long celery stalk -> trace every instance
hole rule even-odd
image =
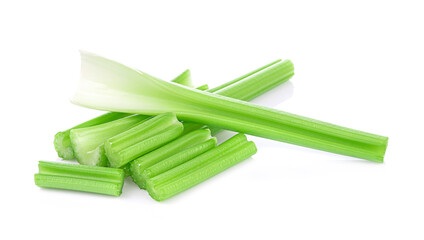
[[[121,169],[117,169],[101,167],[89,166],[74,164],[60,163],[40,161],[39,164],[39,173],[34,175],[35,184],[40,187],[47,188],[63,189],[97,193],[116,196],[120,196],[124,182],[124,171]]]
[[[156,115],[167,112],[174,112],[180,120],[201,123],[248,134],[325,151],[379,162],[383,161],[388,139],[387,137],[377,135],[347,128],[274,109],[265,107],[215,94],[197,90],[160,80],[142,72],[130,68],[114,61],[89,53],[81,52],[82,61],[81,80],[77,91],[72,99],[73,103],[95,109],[152,115]],[[262,78],[264,74],[268,75],[273,74],[280,76],[281,72],[271,66],[275,71],[260,72],[247,78],[254,77]]]

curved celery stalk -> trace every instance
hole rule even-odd
[[[55,135],[54,140],[54,147],[57,152],[58,156],[65,160],[71,160],[75,158],[73,150],[71,146],[70,135],[69,137],[71,129],[76,129],[80,128],[89,127],[109,122],[126,117],[133,114],[125,113],[113,112],[109,112],[102,115],[87,121],[65,131],[59,132]],[[193,86],[190,71],[186,70],[171,81],[179,84],[192,87]],[[208,85],[202,85],[200,89],[204,90],[208,89]]]
[[[87,166],[75,164],[70,164],[39,161],[39,173],[34,175],[35,184],[40,187],[72,190],[97,193],[116,196],[120,196],[124,182],[124,171],[120,169],[107,168],[103,167]]]
[[[141,123],[128,130],[106,140],[104,147],[106,155],[109,161],[111,167],[118,168],[123,166],[136,158],[149,152],[169,142],[179,136],[183,130],[183,125],[181,124],[173,113],[164,113]]]
[[[70,136],[71,144],[76,158],[79,163],[84,165],[99,166],[107,166],[108,162],[104,152],[104,143],[107,139],[131,128],[139,123],[148,119],[148,116],[140,115],[135,115],[95,126],[75,129],[71,129]]]
[[[381,162],[383,161],[388,139],[387,137],[377,135],[351,129],[281,111],[218,95],[189,88],[157,79],[113,61],[93,54],[82,52],[81,80],[77,91],[72,100],[76,104],[97,109],[153,115],[157,115],[166,112],[174,112],[180,120],[201,123],[239,132],[339,154]],[[271,66],[268,72],[251,75],[260,78],[269,75],[281,76],[278,69]]]
[[[207,129],[199,129],[184,135],[170,142],[155,150],[136,159],[130,163],[130,174],[135,183],[141,188],[144,189],[145,187],[145,182],[143,176],[143,171],[149,167],[154,165],[162,161],[167,158],[172,156],[178,153],[199,143],[205,142],[207,140],[211,138],[210,131]]]
[[[71,160],[75,158],[73,150],[71,146],[70,135],[70,130],[75,129],[93,126],[109,122],[122,118],[132,115],[133,114],[125,113],[113,112],[109,112],[85,122],[78,125],[67,130],[59,132],[55,135],[54,140],[54,146],[57,153],[60,158],[67,160]]]
[[[161,201],[167,199],[204,181],[214,176],[219,173],[256,153],[256,147],[254,143],[247,141],[244,135],[239,134],[220,145],[170,170],[151,178],[147,178],[146,186],[149,193],[154,200]]]

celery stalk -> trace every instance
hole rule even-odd
[[[107,166],[108,162],[104,150],[104,143],[107,139],[131,128],[139,123],[147,120],[150,116],[138,115],[134,115],[106,123],[90,127],[74,129],[70,130],[70,138],[75,157],[80,164],[96,166]]]
[[[70,135],[70,130],[75,129],[93,126],[109,122],[125,117],[132,115],[132,114],[127,113],[109,112],[102,115],[80,124],[67,130],[59,132],[55,135],[54,140],[54,146],[57,153],[60,158],[67,160],[71,160],[75,158],[73,150],[71,146]]]
[[[34,175],[35,184],[40,187],[45,188],[65,189],[70,190],[89,192],[97,193],[116,196],[120,196],[124,182],[124,171],[120,169],[107,168],[103,167],[87,166],[75,164],[58,163],[52,162],[39,161],[39,173]]]
[[[183,130],[183,126],[173,113],[164,113],[141,123],[133,127],[128,130],[106,140],[104,146],[106,155],[109,161],[111,167],[117,168],[122,167],[129,162],[140,156],[145,154],[171,141],[180,135]]]
[[[206,141],[211,138],[209,129],[200,129],[191,132],[180,137],[159,148],[136,159],[130,163],[130,174],[133,180],[140,188],[145,189],[145,183],[143,175],[143,171],[147,168],[161,162],[161,161],[197,144],[202,143]]]
[[[216,146],[217,142],[216,138],[212,138],[208,140],[181,151],[170,157],[165,159],[150,167],[143,171],[142,176],[143,179],[152,178],[160,174],[165,172],[178,166],[211,149]]]
[[[174,112],[180,120],[205,124],[257,136],[297,145],[378,162],[383,162],[388,139],[387,137],[377,135],[347,128],[278,110],[257,105],[227,97],[182,86],[155,78],[149,75],[108,59],[81,51],[82,60],[81,77],[79,86],[71,102],[76,104],[95,109],[152,115],[156,115],[167,112]],[[269,71],[256,73],[247,78],[258,78],[274,76],[284,78],[286,71],[275,66],[271,66]]]
[[[151,178],[147,178],[146,186],[149,193],[154,200],[161,201],[167,199],[200,183],[212,177],[230,167],[246,159],[256,153],[256,147],[254,143],[247,141],[244,135],[238,134],[220,145],[170,170]]]

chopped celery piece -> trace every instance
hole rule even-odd
[[[81,52],[82,61],[81,68],[81,78],[78,89],[71,102],[90,108],[150,115],[156,115],[168,112],[174,112],[180,120],[205,124],[222,128],[297,145],[378,162],[383,162],[384,156],[386,150],[388,138],[386,137],[351,129],[270,108],[265,107],[223,96],[193,89],[169,82],[166,82],[111,60],[85,52]],[[261,71],[246,78],[255,78],[259,79],[271,76],[285,78],[288,70],[279,68],[275,65],[269,67],[270,71]]]
[[[48,188],[63,189],[80,191],[97,193],[116,196],[120,196],[124,182],[124,171],[121,169],[117,169],[101,167],[62,163],[39,161],[39,173],[34,175],[35,183],[38,187]]]
[[[184,135],[164,145],[159,148],[136,159],[130,163],[130,172],[131,176],[134,181],[140,188],[145,189],[145,182],[142,176],[143,171],[147,168],[154,165],[161,161],[190,147],[199,143],[205,142],[207,140],[211,138],[209,129],[199,129]]]
[[[108,162],[104,150],[104,143],[107,139],[127,130],[151,117],[141,115],[134,115],[106,123],[90,127],[72,129],[70,133],[71,144],[76,158],[79,163],[84,165],[99,166],[107,166]]]
[[[75,129],[93,126],[105,123],[119,119],[125,117],[132,115],[132,114],[127,113],[109,112],[102,115],[80,124],[70,129],[57,133],[54,138],[54,146],[57,153],[60,158],[67,160],[71,160],[75,158],[73,150],[71,146],[70,135],[70,130]]]
[[[211,149],[216,146],[217,142],[216,138],[212,138],[208,140],[181,151],[170,157],[165,159],[162,161],[146,169],[142,174],[142,178],[145,179],[154,177],[169,170],[178,166]]]
[[[106,140],[104,146],[106,155],[109,161],[111,167],[118,168],[123,166],[133,160],[171,141],[183,133],[183,126],[181,122],[179,122],[174,113],[165,113],[154,117],[153,117],[121,133]]]
[[[149,193],[154,200],[161,201],[167,199],[200,183],[210,178],[232,166],[246,159],[256,153],[256,147],[254,143],[246,140],[245,136],[241,134],[238,134],[220,145],[169,170],[152,178],[147,178],[146,187]]]

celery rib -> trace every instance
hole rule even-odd
[[[94,126],[76,129],[72,129],[70,133],[71,146],[72,146],[75,157],[80,164],[96,166],[107,166],[108,162],[104,150],[104,143],[107,139],[131,128],[137,124],[146,120],[151,117],[141,115],[134,115],[122,118],[117,120]]]
[[[164,113],[141,123],[133,127],[128,130],[106,140],[104,147],[106,155],[109,161],[111,167],[119,168],[123,166],[136,158],[153,150],[171,141],[180,135],[183,131],[183,126],[173,113]]]
[[[211,149],[216,146],[217,142],[216,138],[212,138],[208,140],[181,151],[170,157],[165,159],[150,167],[143,171],[142,176],[145,179],[154,177],[158,175],[176,167]]]
[[[388,140],[386,137],[351,129],[278,110],[257,105],[212,93],[192,89],[156,79],[118,63],[99,56],[87,53],[82,53],[81,83],[72,101],[76,104],[91,108],[151,115],[156,115],[166,112],[174,112],[181,121],[200,123],[225,129],[320,150],[379,162],[383,162]],[[284,78],[284,74],[279,71],[272,73],[267,72],[263,73],[259,72],[247,78],[259,78],[271,74]],[[105,79],[114,79],[120,84],[110,84],[115,81],[103,81]],[[90,74],[94,70],[96,74]]]
[[[102,115],[80,124],[69,129],[64,131],[59,132],[55,135],[54,140],[54,146],[57,153],[59,157],[65,160],[71,160],[75,158],[73,150],[71,146],[70,133],[72,129],[76,129],[94,126],[97,125],[113,121],[122,118],[132,115],[132,114],[127,113],[109,112]]]
[[[246,140],[245,135],[239,134],[220,145],[170,170],[151,178],[147,178],[146,183],[146,187],[152,198],[158,201],[165,200],[202,182],[210,178],[232,166],[246,159],[256,153],[256,147],[254,143]]]
[[[72,164],[39,161],[39,173],[34,175],[35,184],[40,187],[45,188],[50,188],[71,190],[89,192],[116,196],[120,196],[124,182],[124,172],[122,169],[118,169]]]
[[[144,170],[151,166],[160,162],[165,159],[174,155],[181,151],[182,151],[199,143],[201,143],[211,138],[210,131],[207,129],[199,129],[184,135],[164,145],[159,148],[144,155],[134,160],[130,164],[130,174],[133,180],[140,188],[145,189],[145,182],[142,174]]]

